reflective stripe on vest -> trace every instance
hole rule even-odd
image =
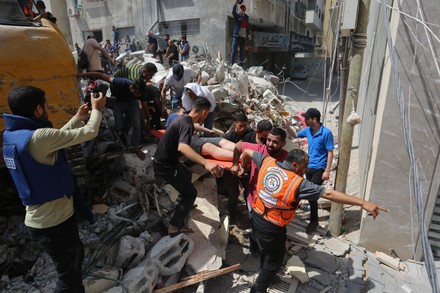
[[[253,210],[257,213],[262,216],[268,221],[278,226],[282,227],[288,224],[294,217],[297,206],[296,197],[296,193],[303,178],[294,173],[293,171],[287,170],[277,165],[275,159],[269,156],[264,159],[258,174],[257,189],[257,195],[254,199],[253,206]]]

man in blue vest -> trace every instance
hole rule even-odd
[[[65,148],[90,140],[97,136],[102,116],[101,110],[105,107],[105,98],[101,92],[98,98],[91,98],[91,112],[87,104],[82,105],[74,117],[60,129],[52,128],[52,124],[48,119],[48,103],[43,90],[32,86],[20,86],[12,89],[8,95],[8,103],[12,114],[4,114],[6,130],[3,135],[3,154],[6,165],[13,179],[22,202],[26,207],[25,223],[31,235],[32,239],[44,248],[54,262],[58,275],[58,281],[54,292],[84,292],[81,267],[84,254],[83,247],[78,234],[78,229],[74,213],[74,176],[68,163]],[[88,119],[87,125],[83,123]]]

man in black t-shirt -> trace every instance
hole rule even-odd
[[[236,114],[234,117],[234,129],[225,134],[224,138],[235,143],[236,143],[241,140],[245,141],[246,142],[255,142],[255,131],[251,128],[249,126],[249,121],[247,116],[241,113],[240,114]]]
[[[179,162],[179,156],[182,154],[192,161],[205,167],[213,176],[218,177],[222,176],[223,170],[221,166],[208,161],[196,153],[190,146],[191,140],[194,130],[194,123],[203,123],[209,113],[211,105],[207,99],[198,97],[194,102],[194,105],[190,113],[184,116],[178,117],[171,122],[164,135],[159,142],[153,161],[155,176],[163,179],[175,188],[179,193],[176,209],[168,227],[168,232],[171,237],[181,233],[189,233],[193,232],[189,227],[185,226],[185,221],[197,195],[197,191],[191,181],[191,173],[183,164]]]

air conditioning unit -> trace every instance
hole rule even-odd
[[[73,7],[69,7],[67,10],[67,13],[69,17],[73,17],[79,15],[79,10],[77,8]]]

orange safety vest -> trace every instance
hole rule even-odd
[[[262,165],[258,173],[257,192],[252,205],[254,211],[265,218],[268,221],[278,226],[283,227],[290,223],[294,216],[298,205],[296,198],[296,193],[303,178],[292,171],[284,169],[277,165],[275,159],[268,156],[263,160]]]

